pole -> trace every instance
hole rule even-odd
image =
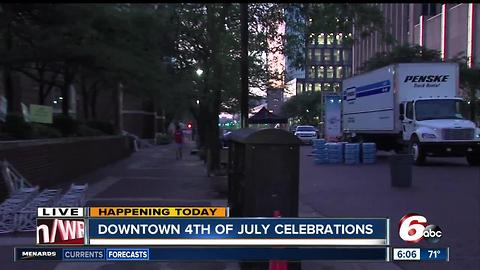
[[[248,101],[249,97],[248,80],[248,3],[241,3],[240,6],[241,11],[240,15],[241,31],[241,70],[240,68],[241,76],[241,93],[240,97],[241,117],[241,128],[248,128],[248,114],[249,110]]]

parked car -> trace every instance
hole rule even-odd
[[[318,138],[318,133],[314,126],[307,125],[301,125],[297,127],[294,134],[294,135],[298,137],[302,142],[307,143],[312,143],[312,140]]]

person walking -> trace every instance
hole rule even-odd
[[[184,136],[183,132],[181,129],[179,124],[177,124],[175,130],[174,134],[174,138],[176,146],[176,158],[177,160],[182,159],[183,155]]]

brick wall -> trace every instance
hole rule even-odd
[[[128,157],[133,151],[133,142],[129,137],[123,136],[106,136],[102,137],[68,138],[55,139],[5,142],[0,142],[0,160],[6,159],[25,177],[33,184],[43,187],[49,187],[64,182],[70,182],[75,178],[115,161]],[[2,182],[0,194],[0,201],[3,201],[3,197],[6,193],[5,187]]]

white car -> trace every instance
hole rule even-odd
[[[294,135],[298,137],[302,142],[311,143],[313,139],[317,139],[318,138],[316,129],[312,126],[308,125],[297,126]]]

